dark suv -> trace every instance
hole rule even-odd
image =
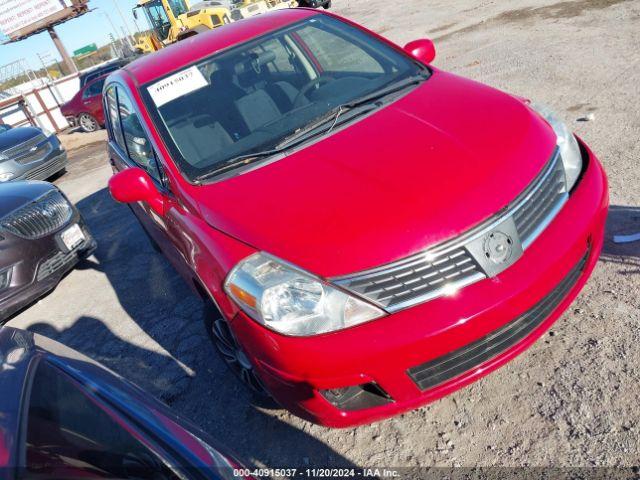
[[[125,58],[123,59],[119,59],[102,65],[87,71],[82,72],[79,77],[80,85],[80,89],[86,85],[90,82],[100,77],[111,73],[123,67],[128,64],[131,60],[131,58]]]
[[[65,273],[75,266],[79,260],[88,256],[95,250],[96,244],[78,211],[54,185],[44,182],[21,182],[0,183],[0,323],[19,310],[54,288]]]

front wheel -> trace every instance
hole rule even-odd
[[[205,310],[205,325],[211,340],[220,356],[227,366],[244,385],[249,389],[257,403],[267,407],[274,406],[274,402],[257,375],[253,366],[236,339],[227,322],[221,317],[215,308],[208,306]]]
[[[78,118],[78,124],[83,132],[87,133],[91,133],[99,130],[100,126],[96,119],[91,115],[87,113],[82,113]]]
[[[324,7],[325,9],[329,9],[331,8],[331,4],[332,4],[331,0],[326,3],[325,3]]]

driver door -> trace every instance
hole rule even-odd
[[[134,166],[145,170],[159,191],[169,199],[173,198],[167,186],[161,166],[157,160],[155,152],[133,103],[123,88],[114,85],[107,89],[105,103],[108,114],[110,135],[109,148],[110,162],[114,173]],[[129,205],[146,232],[159,247],[179,272],[183,274],[187,267],[182,256],[172,241],[169,232],[172,224],[164,212],[160,214],[155,211],[145,202],[140,202]]]

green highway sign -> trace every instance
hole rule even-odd
[[[85,46],[79,49],[74,51],[73,55],[77,57],[86,55],[97,52],[97,45],[94,43]]]

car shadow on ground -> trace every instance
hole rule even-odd
[[[36,324],[32,329],[71,347],[96,360],[166,402],[178,413],[187,417],[249,462],[270,466],[352,466],[348,460],[304,431],[315,427],[295,419],[301,430],[285,422],[292,417],[282,410],[265,410],[252,404],[252,397],[242,384],[230,373],[210,342],[203,321],[204,305],[163,256],[155,251],[128,206],[115,203],[105,187],[77,204],[98,243],[95,257],[81,263],[78,268],[94,268],[105,274],[130,321],[114,324],[117,320],[104,318],[107,322],[94,317],[82,316],[70,328],[60,331],[47,324]],[[104,305],[104,312],[109,312],[109,305]]]
[[[610,208],[606,226],[605,242],[601,256],[601,262],[617,264],[624,268],[619,271],[620,275],[640,274],[640,241],[636,241],[627,243],[618,243],[614,242],[614,237],[618,235],[632,235],[640,233],[640,207],[624,206],[613,205]]]

